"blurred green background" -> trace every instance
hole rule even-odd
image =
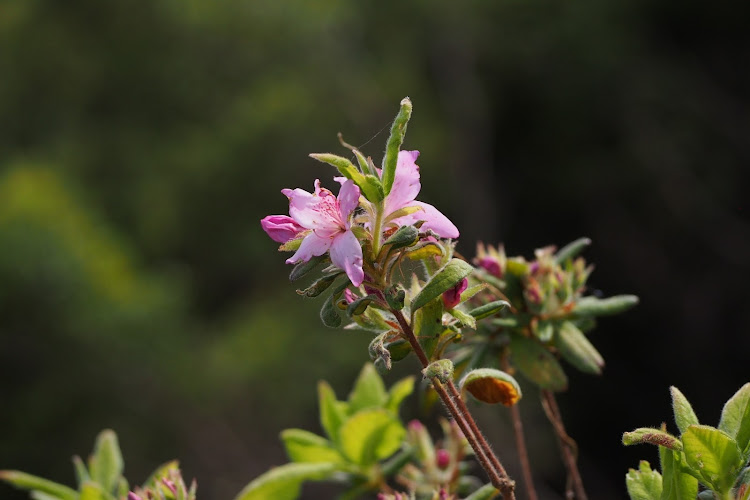
[[[680,386],[707,424],[718,420],[721,405],[749,376],[750,181],[750,37],[747,4],[736,2],[687,3],[674,0],[523,0],[443,2],[216,0],[1,0],[0,5],[0,468],[16,468],[72,484],[71,454],[87,455],[100,428],[116,429],[126,457],[126,475],[137,483],[160,462],[180,457],[186,477],[197,477],[202,500],[231,499],[248,480],[285,459],[276,433],[294,425],[318,432],[315,381],[325,377],[343,397],[367,355],[367,334],[323,329],[317,318],[318,302],[300,299],[285,278],[289,269],[257,222],[265,215],[286,213],[283,187],[311,189],[314,178],[328,179],[333,171],[305,156],[311,152],[340,152],[336,132],[379,160],[399,100],[409,94],[416,107],[404,148],[422,150],[423,200],[437,205],[463,231],[459,251],[473,256],[475,241],[504,242],[509,253],[531,255],[533,248],[589,235],[595,242],[585,255],[598,266],[589,283],[604,294],[637,293],[643,302],[635,311],[602,322],[593,340],[609,363],[602,379],[572,374],[572,388],[559,399],[571,434],[579,440],[582,473],[592,498],[625,498],[623,474],[641,458],[657,459],[653,448],[621,448],[621,432],[670,419],[668,384]],[[554,439],[530,387],[522,405],[542,497],[559,499],[565,483]],[[518,477],[505,411],[491,407],[479,415],[512,473]],[[16,500],[26,496],[0,484],[0,497]],[[407,360],[387,382],[417,368]],[[329,493],[311,488],[305,498],[325,498]]]

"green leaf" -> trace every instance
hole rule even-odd
[[[86,481],[82,486],[80,493],[79,500],[112,500],[113,496],[106,494],[101,485],[92,481]]]
[[[372,363],[366,363],[363,367],[348,398],[349,405],[351,414],[363,409],[370,408],[382,408],[388,398],[384,384],[381,377],[377,372]]]
[[[639,300],[637,296],[633,295],[619,295],[604,299],[600,299],[592,296],[584,297],[578,300],[573,311],[574,315],[579,316],[601,316],[617,314],[628,310],[638,304]]]
[[[0,480],[4,481],[19,489],[26,490],[37,490],[64,500],[78,500],[78,492],[66,486],[46,479],[22,472],[13,470],[2,470],[0,473]]]
[[[701,476],[711,488],[723,493],[730,489],[742,464],[742,457],[735,441],[724,432],[712,427],[703,425],[690,425],[682,436],[685,459],[690,468]]]
[[[288,457],[293,462],[299,463],[303,462],[308,463],[343,463],[344,461],[341,455],[329,440],[310,432],[300,429],[287,429],[281,432],[281,438],[284,443]]]
[[[388,398],[384,406],[387,410],[391,411],[394,415],[398,415],[400,406],[404,399],[413,393],[415,381],[413,375],[400,380],[390,388],[388,395]]]
[[[726,402],[723,408],[718,428],[726,433],[736,439],[742,426],[745,415],[746,415],[750,401],[750,383],[746,383]],[[738,443],[742,450],[747,443]],[[750,429],[750,420],[744,425]]]
[[[385,241],[382,245],[391,245],[392,250],[411,246],[418,241],[419,231],[414,225],[410,225],[408,226],[402,226]]]
[[[297,294],[310,298],[313,298],[318,296],[329,288],[339,276],[340,276],[344,273],[337,272],[325,275],[316,280],[309,286],[305,289],[296,289]]]
[[[384,191],[386,195],[390,193],[395,177],[399,151],[404,139],[407,127],[412,111],[412,104],[409,98],[407,97],[401,101],[399,113],[394,120],[386,146],[386,151],[383,165],[382,180]]]
[[[339,430],[343,422],[346,418],[346,413],[337,400],[334,391],[326,381],[320,381],[318,384],[319,408],[321,425],[328,436],[334,443],[338,442]]]
[[[473,267],[468,263],[459,259],[452,259],[429,280],[413,300],[411,306],[412,312],[416,311],[441,295],[446,291],[452,288],[473,271]]]
[[[93,455],[89,458],[89,470],[92,480],[99,484],[105,492],[112,492],[117,484],[117,482],[123,471],[123,459],[115,432],[111,430],[103,430],[97,437]]]
[[[491,484],[486,484],[465,498],[465,500],[491,500],[495,498],[499,495],[499,491]]]
[[[289,276],[289,280],[293,282],[305,276],[319,265],[328,259],[326,254],[319,256],[313,256],[310,260],[297,263],[292,270]]]
[[[660,500],[662,493],[662,477],[660,473],[651,469],[650,464],[646,461],[641,461],[639,465],[639,470],[637,471],[631,468],[626,476],[626,487],[631,500]]]
[[[476,325],[476,318],[470,314],[460,309],[456,308],[453,308],[448,311],[450,315],[457,319],[461,325],[469,328],[475,330],[477,326]]]
[[[670,390],[675,421],[681,434],[683,433],[692,425],[698,425],[699,423],[698,419],[691,405],[685,396],[675,387],[671,385]]]
[[[30,498],[33,500],[60,500],[60,498],[37,490],[32,490],[29,494]]]
[[[575,257],[584,249],[591,244],[591,239],[584,237],[576,240],[570,243],[562,248],[555,254],[555,258],[558,263],[562,264],[567,260]]]
[[[78,456],[74,456],[72,460],[73,462],[77,481],[79,485],[86,481],[90,480],[90,476],[85,464],[82,459]]]
[[[682,450],[683,446],[680,440],[665,431],[654,428],[639,428],[631,432],[624,433],[622,439],[623,444],[627,446],[637,444],[642,444],[647,443],[666,447],[673,450]]]
[[[555,332],[554,326],[551,321],[547,320],[540,320],[540,321],[532,323],[532,331],[537,338],[543,343],[547,343],[551,341]]]
[[[320,312],[320,318],[324,325],[331,328],[338,328],[342,323],[341,317],[332,297],[327,297],[324,302]]]
[[[480,320],[493,315],[499,312],[505,308],[511,306],[508,302],[504,300],[498,300],[483,305],[473,309],[469,312],[476,320]],[[462,301],[463,299],[463,293],[462,295]]]
[[[366,296],[358,298],[349,304],[346,309],[346,313],[349,318],[351,318],[354,316],[358,316],[364,313],[368,306],[378,298],[375,294],[371,294]]]
[[[143,484],[143,488],[155,488],[158,482],[163,478],[168,478],[171,471],[179,471],[179,463],[176,459],[163,464],[159,466],[152,472],[148,478]]]
[[[698,480],[691,475],[682,471],[684,464],[681,452],[676,452],[664,447],[659,447],[660,458],[662,471],[662,491],[661,500],[695,500],[698,490]]]
[[[338,469],[340,465],[333,463],[292,463],[273,468],[251,482],[236,496],[234,500],[295,500],[299,495],[302,482],[309,480],[318,481],[330,478]]]
[[[571,321],[564,321],[559,328],[554,342],[559,351],[561,356],[582,372],[599,375],[604,365],[604,361],[601,355],[580,330]]]
[[[358,412],[351,417],[340,427],[340,448],[346,457],[356,464],[364,466],[372,465],[379,460],[386,458],[399,449],[406,431],[396,417],[391,413],[383,409],[366,409]]]
[[[414,317],[413,327],[415,334],[427,357],[431,360],[440,337],[445,329],[443,325],[442,320],[444,305],[441,299],[436,299],[426,305],[417,311]]]
[[[503,371],[491,368],[480,368],[469,371],[460,381],[459,386],[462,392],[467,391],[478,400],[490,404],[502,403],[505,406],[513,406],[522,396],[521,389],[515,378]]]
[[[567,387],[567,378],[562,368],[556,359],[548,350],[533,339],[520,335],[511,335],[511,358],[513,363],[525,377],[540,387],[554,391],[564,391]]]
[[[360,189],[362,194],[369,200],[376,203],[384,199],[384,193],[377,178],[371,175],[365,176],[346,158],[336,155],[328,153],[314,153],[309,156],[317,160],[331,165],[337,168],[342,175],[348,179],[352,180]]]

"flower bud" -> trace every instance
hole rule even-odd
[[[446,309],[452,309],[460,303],[461,299],[461,293],[468,288],[468,280],[464,278],[453,287],[442,294],[442,298]]]
[[[438,449],[436,455],[436,465],[441,469],[445,469],[449,466],[451,458],[450,454],[447,450],[443,449]]]

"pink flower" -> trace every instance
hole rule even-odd
[[[460,302],[461,293],[467,289],[468,285],[468,281],[465,277],[457,284],[452,288],[446,291],[442,294],[442,298],[446,309],[451,309],[458,305]]]
[[[285,243],[297,236],[302,231],[305,229],[290,217],[285,215],[270,215],[261,220],[262,229],[275,241],[281,243]]]
[[[421,229],[431,230],[440,237],[447,238],[455,238],[459,237],[459,231],[452,222],[432,205],[415,200],[421,188],[419,169],[415,162],[419,155],[419,151],[400,151],[393,185],[391,191],[386,197],[384,203],[385,214],[386,218],[398,210],[409,207],[417,207],[421,209],[413,213],[399,217],[390,221],[399,226],[410,225],[420,221],[425,221]]]
[[[272,239],[286,237],[293,233],[296,235],[303,231],[307,233],[304,237],[298,250],[286,263],[291,264],[309,260],[313,257],[329,252],[332,263],[345,271],[347,275],[355,286],[360,286],[364,279],[362,249],[360,243],[350,228],[350,215],[359,203],[360,189],[350,180],[343,181],[337,198],[330,190],[320,187],[320,180],[315,180],[315,193],[310,193],[301,189],[285,189],[281,192],[288,197],[290,202],[290,217],[282,216],[271,216],[261,221],[264,228]]]

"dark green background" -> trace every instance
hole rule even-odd
[[[674,0],[524,0],[441,2],[214,0],[1,0],[0,17],[0,468],[17,468],[72,484],[71,454],[87,454],[99,429],[110,426],[120,434],[129,479],[138,483],[160,462],[179,456],[186,476],[199,478],[201,500],[231,499],[248,480],[285,459],[276,433],[291,425],[318,431],[314,381],[326,377],[343,397],[367,354],[368,335],[323,329],[316,317],[319,304],[298,298],[285,278],[289,269],[257,222],[266,214],[286,212],[281,187],[311,188],[317,176],[330,186],[331,169],[306,157],[309,152],[338,151],[336,132],[379,160],[399,100],[409,94],[415,108],[405,147],[421,150],[422,199],[438,206],[463,231],[459,251],[472,256],[475,241],[505,242],[509,253],[531,255],[533,248],[589,235],[595,243],[585,255],[598,266],[589,283],[604,294],[637,293],[643,304],[623,316],[602,321],[593,339],[609,364],[602,378],[571,374],[571,391],[559,398],[571,434],[579,440],[582,473],[592,498],[625,498],[623,474],[641,458],[657,461],[654,448],[622,448],[621,432],[670,419],[669,384],[682,388],[705,423],[717,422],[722,402],[748,379],[750,232],[747,195],[750,157],[750,52],[746,4],[738,2],[685,3]],[[539,412],[534,390],[528,387],[522,405],[541,497],[557,499],[565,484],[553,436]],[[491,407],[479,415],[514,477],[518,477],[505,410]],[[25,497],[0,484],[0,496],[16,500]],[[405,361],[399,374],[415,371],[414,361]],[[310,488],[308,499],[327,495]],[[412,400],[407,418],[418,414]]]

